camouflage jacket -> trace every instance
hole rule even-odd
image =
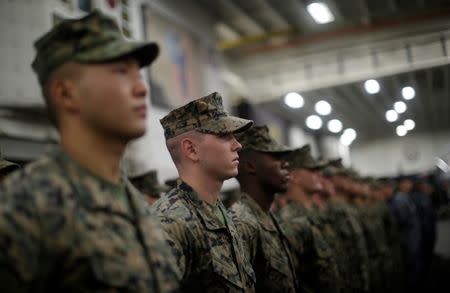
[[[330,223],[340,239],[343,247],[343,254],[347,259],[349,265],[345,279],[345,284],[346,292],[368,292],[369,288],[369,260],[366,243],[363,232],[355,211],[346,203],[342,201],[329,203],[327,211],[330,219]]]
[[[254,292],[255,275],[250,263],[249,258],[234,224],[219,200],[217,206],[224,216],[225,222],[220,221],[209,205],[200,199],[195,191],[183,181],[178,186],[154,203],[153,208],[158,215],[168,235],[168,242],[176,255],[181,281],[181,290],[187,292]]]
[[[295,273],[294,268],[293,258],[288,246],[287,240],[282,232],[278,222],[270,212],[264,212],[258,204],[247,194],[241,193],[240,200],[233,205],[230,212],[234,222],[245,243],[245,245],[249,250],[252,265],[255,271],[257,280],[256,287],[256,292],[296,292],[298,284]]]
[[[314,223],[310,216],[310,212],[303,206],[297,203],[289,203],[280,211],[279,216],[281,222],[281,226],[289,242],[292,251],[296,259],[296,273],[301,283],[302,289],[306,292],[341,292],[342,288],[342,281],[338,269],[335,255],[333,255],[332,247],[328,244],[322,232]]]
[[[149,208],[142,196],[131,185],[127,186],[128,205],[113,195],[102,180],[81,167],[60,150],[55,150],[45,157],[10,176],[0,187],[0,292],[176,292],[177,286],[175,263],[170,250],[166,247],[165,234],[157,220],[150,215]]]
[[[384,274],[383,278],[384,282],[384,292],[395,292],[399,293],[403,291],[404,276],[402,254],[400,243],[400,237],[397,223],[390,212],[389,208],[385,202],[379,201],[373,206],[374,213],[381,221],[386,239],[385,243],[387,251],[386,252],[383,263],[383,270]]]
[[[384,282],[389,280],[383,280],[384,276],[386,275],[384,265],[386,259],[387,251],[386,239],[381,218],[378,218],[373,206],[360,206],[358,208],[360,221],[366,241],[368,254],[370,262],[369,270],[370,286],[370,292],[384,292],[385,283]]]

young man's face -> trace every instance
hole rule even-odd
[[[295,170],[291,171],[290,176],[292,179],[293,184],[298,184],[307,194],[318,193],[323,192],[323,186],[317,174],[313,171],[306,169],[293,169]]]
[[[238,173],[239,158],[238,153],[242,146],[235,138],[232,133],[223,135],[204,134],[198,145],[199,155],[199,162],[201,165],[202,169],[212,176],[220,180],[225,180],[236,176]]]
[[[276,154],[257,152],[255,155],[255,172],[258,179],[261,184],[274,193],[279,192],[284,192],[287,190],[289,177],[288,163],[281,159],[281,156]]]
[[[78,81],[76,84],[79,104],[79,116],[82,124],[97,131],[107,136],[123,138],[124,140],[128,140],[142,136],[146,130],[147,103],[146,98],[148,91],[148,86],[145,81],[141,78],[140,69],[136,60],[132,59],[124,59],[115,62],[99,64],[90,64],[84,65]]]

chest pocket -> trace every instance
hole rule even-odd
[[[282,245],[281,241],[278,236],[276,231],[269,231],[263,230],[261,237],[261,242],[262,251],[269,267],[286,276],[289,276],[289,261],[285,250]]]
[[[135,228],[131,221],[125,217],[100,211],[86,212],[79,222],[81,238],[80,236],[81,253],[88,261],[94,275],[94,279],[100,283],[107,286],[119,288],[136,289],[142,290],[146,288],[149,283],[150,274],[142,246],[136,236]]]
[[[215,276],[221,281],[225,283],[230,283],[242,289],[250,288],[255,281],[254,272],[244,254],[242,246],[238,251],[239,255],[235,256],[243,261],[241,261],[242,266],[240,269],[244,279],[243,283],[241,280],[241,276],[236,263],[233,248],[230,242],[232,238],[223,230],[221,231],[208,231],[208,241],[212,268]]]

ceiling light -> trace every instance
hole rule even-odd
[[[333,133],[338,133],[342,130],[343,126],[342,122],[336,119],[333,119],[329,121],[327,125],[328,126],[328,130]]]
[[[344,130],[343,134],[341,135],[340,140],[341,144],[347,146],[351,145],[354,140],[355,140],[357,135],[355,130],[351,128],[347,128],[349,129]]]
[[[407,128],[403,125],[399,125],[398,127],[397,125],[396,132],[398,136],[405,136],[407,133]]]
[[[394,103],[394,110],[398,113],[400,114],[405,112],[407,108],[407,106],[404,102],[400,101]]]
[[[415,128],[415,123],[412,119],[408,119],[406,120],[405,120],[403,125],[405,126],[408,131],[409,131]]]
[[[364,87],[367,92],[367,93],[371,94],[375,94],[379,92],[380,91],[380,87],[379,83],[375,80],[373,79],[369,79],[371,80],[366,80],[364,84]]]
[[[352,141],[356,139],[357,135],[356,131],[355,130],[351,128],[348,128],[344,130],[343,135],[345,135],[349,137]]]
[[[405,100],[409,100],[414,98],[415,96],[415,91],[413,87],[409,86],[402,88],[402,95]]]
[[[346,146],[352,145],[350,144],[353,142],[347,135],[346,137],[343,133],[343,135],[341,135],[340,140],[341,144],[342,144]]]
[[[332,110],[332,108],[330,104],[326,101],[322,100],[315,104],[315,109],[318,114],[325,116],[330,114]]]
[[[307,116],[306,123],[307,127],[311,129],[316,130],[320,129],[322,126],[322,121],[320,117],[316,115],[312,115],[308,117]]]
[[[389,122],[394,122],[398,119],[398,115],[396,111],[392,110],[388,110],[385,115],[386,120]]]
[[[316,23],[323,24],[331,22],[335,20],[334,16],[331,12],[329,8],[325,3],[316,2],[308,5],[307,4],[307,9],[308,13],[312,16]]]
[[[299,94],[295,92],[290,92],[292,93],[288,93],[284,98],[284,101],[286,105],[290,107],[295,109],[303,107],[304,103],[304,101],[303,97]]]

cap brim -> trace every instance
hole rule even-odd
[[[253,125],[253,121],[233,116],[225,116],[209,121],[204,125],[197,130],[204,132],[218,134],[237,133],[245,131]]]
[[[275,141],[271,141],[273,142],[267,143],[262,147],[257,147],[251,146],[250,149],[261,152],[279,154],[287,154],[291,152],[293,150],[287,146],[286,146]]]
[[[135,58],[138,62],[140,67],[148,66],[158,57],[159,53],[159,46],[155,43],[127,42],[119,40],[120,41],[110,42],[110,43],[85,53],[80,53],[75,57],[75,61],[84,62],[108,62],[127,57]]]
[[[15,170],[20,168],[21,167],[17,164],[12,162],[10,162],[6,160],[1,160],[0,163],[0,172],[11,172]]]

